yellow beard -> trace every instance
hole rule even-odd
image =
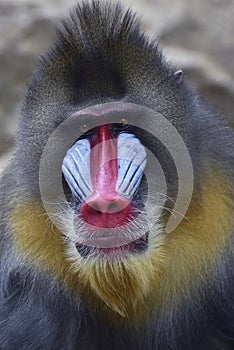
[[[161,241],[154,242],[153,233],[149,248],[145,254],[130,256],[119,261],[108,262],[101,259],[95,262],[90,259],[86,260],[80,257],[75,261],[67,260],[67,247],[61,232],[51,224],[41,204],[36,201],[20,204],[12,211],[10,219],[10,226],[14,236],[16,250],[27,260],[53,276],[67,285],[71,292],[83,297],[92,307],[103,308],[104,304],[120,315],[139,320],[145,315],[156,312],[157,307],[167,307],[192,291],[196,289],[206,282],[215,266],[218,257],[228,246],[233,225],[233,216],[232,189],[230,184],[222,177],[215,175],[210,175],[203,181],[200,195],[195,193],[186,217],[178,227],[169,235],[161,233]]]
[[[107,305],[113,310],[123,317],[127,316],[132,318],[137,315],[139,316],[139,311],[143,312],[149,300],[149,296],[152,295],[152,290],[153,286],[152,281],[160,279],[160,268],[163,257],[161,256],[159,251],[157,257],[158,262],[157,266],[153,266],[153,260],[150,254],[132,256],[118,261],[114,260],[110,261],[101,260],[96,262],[91,261],[82,265],[74,264],[75,268],[79,274],[79,280],[85,291],[88,291],[88,297],[93,305],[92,294],[95,293]]]

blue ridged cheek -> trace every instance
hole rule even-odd
[[[62,171],[66,180],[67,184],[68,184],[73,195],[78,201],[82,202],[90,195],[92,191],[92,187],[90,175],[90,144],[88,140],[84,139],[77,141],[67,152],[62,165]]]
[[[147,161],[147,155],[144,147],[139,140],[133,134],[123,133],[119,135],[118,140],[118,179],[116,188],[118,192],[131,199],[137,191],[142,178],[143,174]]]
[[[146,150],[139,140],[133,134],[123,133],[118,136],[117,145],[118,169],[118,178],[116,186],[116,191],[128,198],[131,199],[137,191],[143,175],[147,160]],[[90,142],[85,139],[77,141],[67,152],[62,165],[62,171],[69,187],[73,195],[79,202],[83,202],[86,198],[92,194],[92,183],[90,173]]]

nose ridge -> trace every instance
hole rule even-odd
[[[97,193],[90,196],[82,206],[81,209],[81,214],[84,220],[88,223],[94,226],[99,227],[113,228],[114,227],[126,224],[127,218],[129,214],[130,210],[130,205],[129,201],[117,193],[113,193],[103,194]]]

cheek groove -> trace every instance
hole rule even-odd
[[[69,186],[71,191],[73,195],[79,202],[83,202],[92,192],[92,185],[90,175],[90,144],[88,140],[84,139],[78,141],[68,150],[63,162],[62,167],[62,171],[66,181]]]
[[[125,196],[130,199],[134,196],[139,187],[147,161],[147,157],[146,152],[144,147],[139,140],[132,134],[123,133],[119,135],[118,140],[118,172],[117,191]]]

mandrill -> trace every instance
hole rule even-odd
[[[141,30],[138,18],[129,10],[125,12],[119,4],[90,1],[76,6],[69,17],[61,22],[54,46],[42,56],[31,78],[21,112],[14,154],[1,179],[0,262],[0,350],[234,350],[234,219],[233,206],[234,144],[233,133],[218,114],[200,99],[178,71],[166,62],[156,43],[149,40]]]

